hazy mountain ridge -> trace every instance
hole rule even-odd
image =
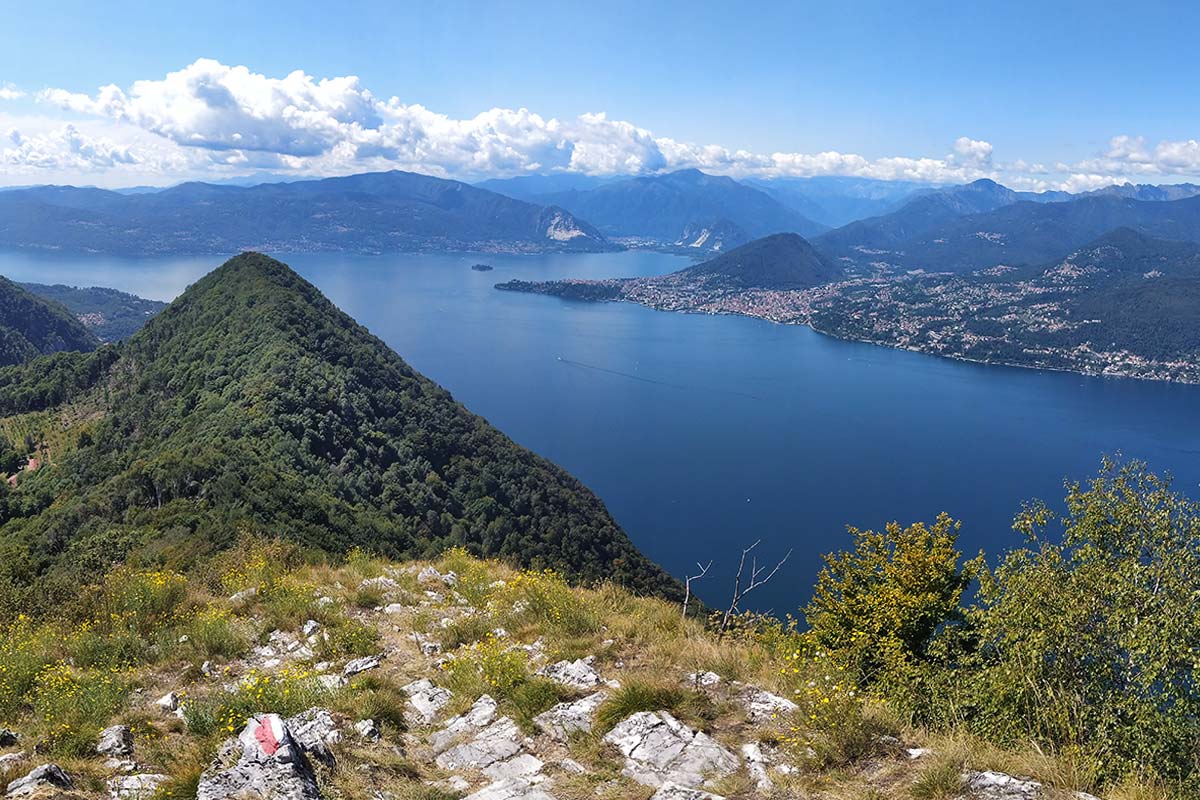
[[[0,246],[36,249],[111,253],[124,255],[229,253],[245,249],[268,249],[280,252],[318,251],[379,252],[434,250],[469,250],[527,252],[554,251],[601,251],[615,249],[596,229],[562,209],[531,204],[461,183],[412,173],[396,171],[247,187],[189,183],[152,193],[127,195],[103,190],[48,187],[0,193]]]
[[[771,233],[792,232],[809,235],[826,229],[758,189],[726,177],[708,175],[697,170],[682,170],[672,173],[605,182],[592,188],[573,188],[563,191],[532,195],[539,202],[567,208],[578,217],[588,220],[609,237],[705,251],[727,249]]]

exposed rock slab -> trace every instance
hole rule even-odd
[[[409,704],[415,713],[416,721],[425,724],[431,724],[452,697],[450,690],[435,686],[429,679],[422,679],[402,687],[409,696]]]
[[[114,725],[102,730],[97,742],[96,750],[98,754],[116,758],[122,758],[132,756],[133,752],[134,739],[131,729],[124,725]]]
[[[496,781],[474,793],[467,796],[464,800],[557,800],[535,782],[521,779]]]
[[[623,774],[642,784],[658,787],[670,782],[686,787],[700,786],[709,776],[730,774],[738,769],[739,761],[737,757],[706,734],[692,730],[666,711],[638,712],[620,723],[604,736],[604,741],[616,747],[626,758]]]
[[[509,717],[502,717],[492,722],[467,741],[449,748],[436,757],[435,762],[440,768],[449,770],[466,769],[482,770],[498,762],[506,760],[518,754],[523,748],[523,737],[515,723]]]
[[[596,711],[608,696],[608,692],[600,691],[578,700],[558,704],[534,718],[535,725],[546,734],[557,741],[566,742],[572,733],[590,731]]]
[[[593,689],[602,686],[605,682],[592,666],[593,657],[571,661],[564,660],[545,666],[536,673],[562,684],[577,689]]]
[[[743,685],[740,694],[740,698],[752,722],[759,722],[771,719],[794,712],[799,708],[795,703],[788,699],[751,685]]]
[[[159,787],[170,779],[167,775],[155,773],[140,774],[117,777],[108,781],[107,785],[112,800],[151,800],[157,796]]]
[[[723,797],[697,789],[685,787],[669,782],[662,785],[649,800],[725,800]]]
[[[6,797],[11,798],[28,797],[45,788],[70,790],[74,788],[73,780],[56,764],[48,763],[37,767],[23,777],[8,784],[6,791]]]
[[[250,718],[236,741],[231,740],[222,750],[216,763],[200,777],[196,800],[227,800],[231,798],[260,798],[264,800],[318,800],[320,795],[311,765],[279,715],[267,714]],[[236,751],[239,743],[242,749],[235,765],[227,766],[222,761]]]

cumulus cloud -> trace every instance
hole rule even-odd
[[[266,166],[325,174],[356,169],[392,166],[451,176],[509,175],[542,172],[579,172],[589,174],[639,174],[691,167],[740,176],[801,176],[842,174],[889,179],[900,178],[940,182],[969,179],[991,173],[991,144],[962,136],[954,145],[954,152],[943,158],[892,157],[872,160],[840,152],[762,154],[673,140],[602,113],[586,113],[573,120],[548,119],[527,109],[494,108],[467,119],[454,119],[417,104],[376,97],[353,76],[318,79],[298,70],[278,79],[209,59],[201,59],[158,80],[139,80],[126,89],[110,84],[89,95],[50,88],[38,94],[41,101],[75,113],[120,121],[162,137],[182,148],[208,150],[215,163]]]
[[[0,83],[0,101],[7,101],[19,99],[25,96],[25,92],[21,90],[9,83]]]
[[[1078,172],[1107,173],[1146,178],[1181,175],[1200,176],[1200,142],[1194,139],[1173,141],[1169,140],[1160,141],[1151,149],[1143,137],[1121,135],[1112,138],[1107,149],[1095,158],[1085,160],[1074,166]]]
[[[1094,182],[1129,175],[1200,174],[1200,145],[1195,140],[1162,143],[1150,149],[1140,137],[1118,136],[1104,152],[1074,165],[995,161],[992,142],[961,135],[943,157],[890,156],[871,158],[837,151],[765,153],[676,140],[601,113],[587,113],[573,119],[546,118],[528,109],[494,108],[460,120],[419,105],[376,96],[355,76],[318,78],[298,70],[278,78],[202,58],[160,79],[140,80],[125,88],[108,84],[89,94],[50,88],[38,93],[37,99],[75,116],[110,123],[113,141],[128,139],[131,130],[140,136],[125,154],[144,166],[183,163],[199,174],[267,170],[322,175],[395,168],[466,179],[540,173],[573,172],[597,175],[646,174],[689,167],[736,177],[805,177],[831,175],[938,183],[962,182],[988,177],[1031,189],[1094,187]]]
[[[30,167],[42,169],[75,170],[90,170],[110,168],[120,165],[134,165],[138,160],[127,147],[119,145],[107,139],[92,137],[80,132],[74,125],[67,124],[53,131],[26,136],[16,129],[9,129],[0,147],[0,163],[12,167]]]

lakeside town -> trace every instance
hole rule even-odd
[[[1077,267],[1069,261],[1036,277],[1014,278],[1012,267],[997,267],[965,275],[915,270],[897,273],[880,264],[875,273],[804,289],[742,289],[710,276],[684,271],[662,276],[601,280],[567,280],[535,283],[515,281],[497,287],[588,301],[629,301],[664,311],[748,316],[783,324],[800,324],[831,336],[973,362],[1108,376],[1200,384],[1200,365],[1188,359],[1156,359],[1125,349],[1100,347],[1089,341],[1086,332],[1098,322],[1074,316],[1071,300],[1087,288]]]

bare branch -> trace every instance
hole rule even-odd
[[[756,556],[751,558],[751,570],[748,582],[745,588],[742,587],[742,578],[747,557],[761,542],[761,538],[749,547],[743,550],[735,580],[733,593],[730,605],[724,614],[718,634],[718,639],[723,637],[742,599],[746,594],[771,580],[778,571],[789,558],[793,551],[791,550],[767,572],[766,566],[759,568]]]
[[[693,580],[698,580],[706,575],[713,562],[711,560],[705,565],[701,565],[698,561],[696,565],[700,571],[697,575],[686,576],[685,583],[685,597],[683,601],[682,612],[683,619],[686,619],[691,595],[691,585]]]

